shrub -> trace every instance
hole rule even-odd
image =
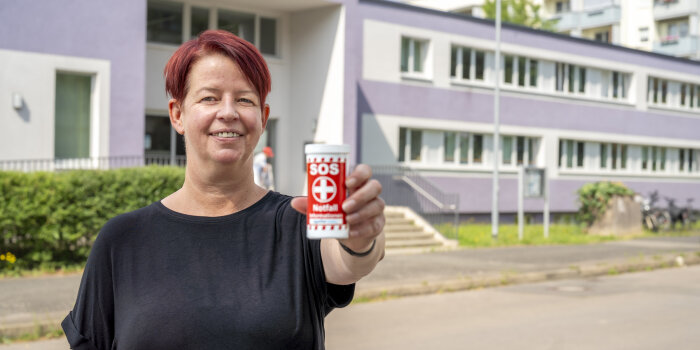
[[[617,195],[622,196],[629,196],[634,194],[634,192],[621,183],[604,181],[600,182],[585,184],[582,188],[578,190],[580,208],[577,214],[579,222],[585,223],[589,226],[604,213],[608,206],[609,201],[612,197]]]
[[[34,173],[0,172],[0,252],[13,254],[17,259],[11,264],[0,262],[0,272],[14,269],[55,268],[84,263],[91,247],[101,227],[113,216],[146,206],[176,191],[184,182],[184,168],[150,166],[138,168],[127,168],[111,170],[81,170],[62,172],[38,172]]]

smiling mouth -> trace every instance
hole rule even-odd
[[[231,138],[243,136],[241,134],[234,132],[218,132],[220,133],[215,133],[211,134],[211,135],[222,138]]]

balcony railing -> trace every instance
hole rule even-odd
[[[687,57],[696,54],[700,48],[699,42],[700,37],[694,35],[682,37],[674,36],[661,37],[658,43],[654,43],[653,51],[655,52],[673,56]]]
[[[568,12],[559,14],[551,18],[557,20],[557,31],[567,31],[577,29],[587,29],[611,25],[620,22],[621,18],[621,10],[619,5],[612,4],[607,6],[601,7],[580,12]]]
[[[21,171],[25,172],[40,171],[56,171],[86,169],[108,169],[128,167],[139,167],[149,165],[165,165],[184,166],[186,162],[185,156],[178,156],[173,159],[169,156],[152,156],[124,156],[104,157],[82,158],[56,159],[28,159],[6,160],[0,160],[0,171]]]
[[[700,8],[697,0],[655,0],[653,10],[654,20],[660,20],[687,16],[697,12]]]

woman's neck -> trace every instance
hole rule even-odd
[[[200,216],[222,216],[240,211],[252,205],[263,197],[268,191],[254,184],[252,165],[249,171],[234,170],[221,168],[217,171],[204,171],[205,167],[199,167],[193,164],[189,164],[186,169],[185,181],[181,189],[164,199],[162,203],[170,209],[184,214]]]

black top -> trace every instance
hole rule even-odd
[[[250,207],[237,213],[219,217],[203,217],[186,215],[172,211],[159,202],[138,210],[118,216],[105,224],[94,244],[86,265],[75,307],[61,323],[72,349],[324,349],[324,318],[333,308],[346,306],[352,299],[355,285],[338,286],[326,282],[321,258],[320,241],[306,239],[306,218],[291,207],[291,197],[272,192]]]

